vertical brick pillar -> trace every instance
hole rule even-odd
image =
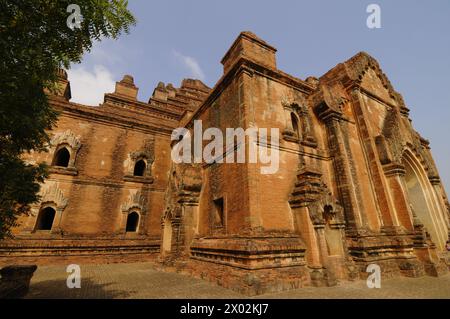
[[[315,224],[314,227],[316,233],[319,249],[321,260],[321,264],[325,267],[327,267],[328,259],[328,250],[324,231],[325,227],[325,224]]]
[[[314,228],[309,216],[308,207],[303,207],[298,206],[292,207],[293,217],[294,215],[295,228],[297,232],[305,243],[307,247],[306,252],[306,257],[308,266],[315,267],[322,267],[320,256],[319,247]]]
[[[329,113],[321,117],[326,124],[327,130],[328,141],[330,153],[334,156],[333,160],[334,166],[334,172],[337,183],[337,187],[342,204],[344,208],[344,212],[348,231],[356,230],[366,225],[367,223],[364,215],[359,212],[358,201],[354,185],[357,182],[353,180],[350,166],[348,150],[344,144],[344,138],[341,127],[341,115],[337,113]]]
[[[394,205],[394,210],[399,223],[407,229],[413,231],[414,229],[414,224],[413,217],[407,196],[407,190],[406,185],[404,179],[405,171],[403,165],[395,164],[390,163],[384,166],[384,170],[387,180],[388,180],[389,190],[393,199]]]
[[[62,232],[61,223],[63,211],[63,208],[61,207],[57,207],[55,210],[55,215],[52,228],[51,233],[56,233],[58,234]]]
[[[260,165],[250,163],[245,165],[242,171],[246,176],[245,185],[242,185],[242,189],[248,193],[248,211],[243,219],[242,229],[257,229],[262,228],[263,222],[262,211],[263,209],[260,205],[259,197],[261,196],[260,185]],[[244,114],[242,120],[240,121],[245,129],[252,127],[257,127],[256,118],[256,109],[253,103],[252,80],[253,74],[247,70],[243,70],[239,75],[239,106],[240,114]],[[246,159],[250,158],[250,139],[246,138]]]
[[[183,214],[183,223],[179,226],[183,228],[179,232],[182,241],[182,245],[179,249],[181,254],[188,254],[191,242],[198,233],[198,217],[199,219],[198,213],[199,209],[198,205],[187,204],[182,206]]]
[[[363,150],[367,161],[367,170],[373,182],[373,186],[379,207],[383,224],[383,226],[398,226],[398,221],[393,211],[393,204],[387,192],[387,187],[386,183],[379,159],[378,152],[375,143],[375,139],[370,135],[369,128],[366,122],[370,117],[365,111],[364,102],[361,96],[361,93],[358,88],[352,90],[351,95],[352,99],[351,104],[352,105],[358,132]]]
[[[37,219],[39,215],[40,207],[40,205],[32,205],[30,211],[30,215],[26,219],[24,227],[21,232],[22,235],[26,235],[31,233],[34,230]]]

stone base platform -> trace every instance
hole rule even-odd
[[[15,264],[53,265],[74,263],[93,264],[129,262],[143,262],[156,259],[159,253],[160,247],[160,240],[136,239],[116,239],[106,238],[104,239],[25,239],[6,241],[0,242],[0,266]]]
[[[366,269],[368,265],[373,264],[379,265],[381,269],[383,278],[391,278],[396,276],[419,277],[426,275],[435,276],[445,275],[448,271],[444,262],[437,256],[435,247],[424,242],[420,248],[412,239],[410,234],[393,232],[394,233],[370,234],[359,234],[350,238],[349,245],[349,250],[353,260],[359,269],[360,274],[360,278],[366,278],[367,274]]]
[[[190,255],[178,260],[174,265],[178,271],[213,282],[219,285],[249,296],[294,289],[310,285],[310,271],[306,265],[305,254],[306,249],[304,244],[298,236],[290,234],[265,234],[263,235],[243,235],[208,237],[194,240],[190,248]]]

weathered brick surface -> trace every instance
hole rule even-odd
[[[249,295],[304,286],[332,286],[339,280],[352,280],[361,276],[369,263],[379,264],[386,276],[440,275],[449,269],[444,257],[445,243],[449,238],[449,204],[427,141],[414,130],[403,98],[393,87],[374,58],[363,52],[336,66],[319,78],[309,77],[303,80],[277,69],[276,49],[250,32],[242,32],[222,59],[224,73],[212,90],[197,80],[185,79],[179,88],[159,83],[148,103],[137,101],[137,90],[130,75],[117,83],[115,93],[105,94],[105,102],[98,107],[89,107],[69,102],[68,82],[62,73],[61,85],[65,95],[51,97],[50,102],[61,114],[49,152],[25,157],[32,162],[52,162],[58,147],[67,146],[71,154],[68,168],[52,167],[52,174],[43,188],[43,201],[32,208],[32,215],[23,218],[15,232],[17,240],[1,244],[0,260],[27,258],[51,262],[44,252],[55,251],[60,258],[92,255],[95,261],[136,259],[159,255],[162,264],[218,283]],[[263,128],[280,130],[279,169],[273,174],[261,175],[261,168],[269,164],[248,162],[248,138],[242,146],[247,149],[247,163],[194,163],[174,164],[171,160],[171,131],[180,125],[193,132],[194,120],[201,120],[203,128],[219,128],[225,134],[226,128]],[[51,232],[35,231],[36,215],[48,205],[57,209]],[[135,210],[140,216],[137,232],[125,232],[127,214]],[[147,164],[144,177],[133,177],[134,164],[142,158]],[[106,249],[99,239],[109,241]],[[274,142],[269,138],[267,148]]]
[[[171,239],[183,244],[183,255],[172,242],[173,251],[165,251],[165,261],[196,276],[202,277],[247,294],[288,289],[290,285],[330,286],[336,284],[336,279],[354,279],[360,277],[370,263],[378,263],[386,276],[420,276],[439,272],[445,262],[441,256],[448,236],[448,212],[446,205],[447,198],[440,182],[426,141],[412,128],[407,109],[400,94],[395,91],[375,60],[363,52],[340,64],[318,79],[311,77],[304,81],[276,69],[275,49],[251,33],[245,32],[239,36],[223,59],[224,74],[205,101],[184,125],[192,131],[194,120],[202,120],[203,128],[218,127],[223,131],[228,127],[278,128],[280,132],[280,169],[273,175],[261,175],[261,163],[229,164],[225,163],[205,164],[194,171],[202,182],[201,187],[191,198],[197,204],[195,212],[198,227],[184,227],[182,233],[172,231]],[[306,275],[287,275],[286,265],[298,267],[288,254],[289,248],[283,246],[281,239],[277,248],[272,247],[274,232],[295,235],[306,249],[303,257],[306,263],[296,273]],[[185,185],[170,193],[167,211],[184,211],[185,205],[175,199],[190,185]],[[214,202],[218,198],[224,198],[224,226],[217,229],[212,221],[216,210]],[[260,253],[271,249],[272,262],[264,275],[256,275],[267,263]],[[247,285],[246,278],[251,274],[258,278],[258,285]],[[420,195],[425,205],[412,199]],[[186,224],[181,213],[178,224]],[[296,284],[291,283],[294,278],[300,279]],[[252,245],[259,248],[247,250]],[[188,237],[193,239],[189,245]]]
[[[179,89],[161,84],[157,88],[167,96],[152,97],[147,104],[136,100],[136,89],[130,76],[125,76],[123,80],[117,83],[115,93],[105,94],[105,102],[97,108],[71,103],[61,96],[50,96],[50,102],[61,114],[52,134],[52,144],[47,153],[35,153],[25,156],[26,160],[35,163],[43,161],[51,165],[58,147],[65,146],[70,150],[72,163],[67,168],[52,166],[50,176],[42,188],[42,202],[32,207],[31,214],[20,219],[18,228],[14,229],[15,240],[0,242],[0,264],[24,262],[35,262],[39,264],[83,261],[92,263],[152,260],[159,251],[161,232],[161,213],[164,208],[164,193],[167,186],[170,166],[170,135],[186,111],[192,110],[209,90],[200,81],[186,80]],[[45,205],[52,207],[57,211],[51,231],[36,230],[38,214]],[[140,216],[137,231],[132,233],[125,231],[127,214],[136,210]],[[144,177],[133,177],[134,163],[138,157],[147,161],[147,168]]]

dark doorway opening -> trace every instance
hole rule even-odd
[[[55,216],[55,212],[56,213],[54,209],[50,207],[46,207],[48,208],[43,209],[39,214],[36,226],[36,230],[51,230]]]
[[[126,231],[127,232],[136,232],[137,230],[139,219],[139,214],[135,212],[131,212],[128,216],[127,218]]]

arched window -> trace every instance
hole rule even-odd
[[[126,232],[136,232],[138,227],[139,219],[139,214],[135,212],[130,212],[132,213],[128,214],[126,228]]]
[[[146,165],[145,161],[141,159],[136,162],[134,167],[134,171],[133,175],[136,176],[143,176],[145,175]]]
[[[293,113],[291,113],[291,117],[292,127],[294,132],[297,137],[301,137],[299,135],[299,126],[297,116]]]
[[[56,166],[67,167],[68,167],[70,158],[70,154],[67,148],[65,147],[63,147],[57,151],[54,157],[54,159],[52,165]]]
[[[39,213],[36,225],[36,230],[51,230],[55,216],[55,212],[56,213],[54,209],[50,207],[48,207],[44,209]]]

